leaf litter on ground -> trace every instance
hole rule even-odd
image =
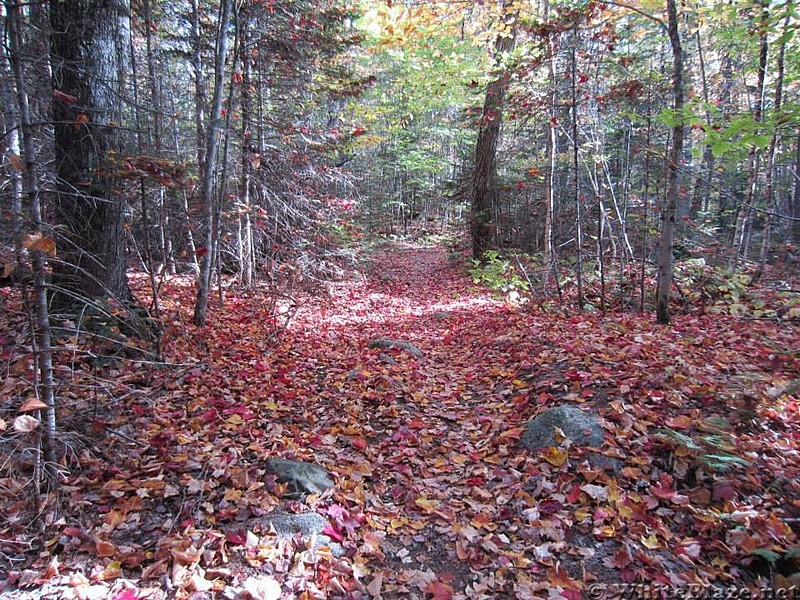
[[[105,404],[56,501],[41,508],[48,527],[34,535],[18,525],[26,504],[15,499],[4,519],[4,544],[6,590],[54,597],[187,598],[215,597],[378,598],[580,598],[589,584],[626,582],[757,587],[792,581],[800,515],[797,327],[781,322],[728,320],[705,314],[677,315],[671,328],[655,326],[651,315],[581,313],[511,306],[473,285],[441,248],[394,245],[373,256],[369,279],[332,284],[326,297],[298,299],[287,327],[262,292],[229,290],[224,307],[215,307],[206,328],[191,327],[192,285],[178,277],[164,284],[165,354],[173,368],[140,368],[135,384],[145,390]],[[585,450],[565,443],[535,452],[522,449],[518,441],[527,422],[544,408],[565,403],[596,409],[606,430],[602,453],[620,461],[619,469],[594,467]],[[324,466],[336,479],[334,491],[287,502],[285,488],[265,466],[275,456]],[[256,522],[275,511],[321,513],[328,521],[322,533],[342,550],[299,538],[282,538]],[[26,539],[31,551],[13,544]]]

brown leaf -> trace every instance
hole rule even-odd
[[[95,549],[97,556],[102,557],[113,557],[116,553],[116,547],[110,542],[101,540],[96,542]]]
[[[46,410],[49,406],[37,398],[33,397],[26,400],[20,408],[18,412],[31,412],[39,410]]]
[[[19,173],[22,173],[25,169],[25,163],[22,158],[18,155],[12,152],[8,152],[7,156],[11,165],[13,169]]]
[[[53,92],[52,92],[54,99],[58,100],[67,104],[74,104],[78,102],[78,98],[74,96],[61,91],[57,89],[53,89]]]

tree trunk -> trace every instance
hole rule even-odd
[[[796,143],[794,171],[793,175],[794,181],[794,191],[792,197],[792,206],[791,215],[793,219],[792,226],[792,239],[794,243],[800,245],[800,133],[799,131]]]
[[[50,0],[51,58],[54,93],[53,108],[57,193],[53,208],[53,218],[62,228],[62,238],[59,242],[60,261],[53,268],[53,286],[65,294],[67,303],[75,298],[111,296],[127,304],[133,299],[128,286],[124,226],[126,208],[124,199],[115,187],[113,156],[123,150],[122,108],[129,62],[129,6],[127,0]]]
[[[44,472],[53,488],[58,485],[58,465],[55,442],[57,429],[52,343],[47,290],[47,261],[44,246],[35,245],[30,248],[33,264],[35,319],[33,346],[36,357],[36,396],[47,406],[44,410],[40,446],[43,452]],[[6,0],[5,5],[7,21],[9,56],[16,89],[24,165],[23,189],[28,197],[35,234],[42,236],[45,232],[38,180],[36,173],[36,149],[25,79],[20,58],[21,46],[21,7],[19,3]]]
[[[212,104],[212,111],[207,130],[205,160],[202,182],[203,203],[205,208],[205,218],[204,233],[205,253],[203,254],[194,313],[194,323],[198,326],[204,326],[205,322],[210,291],[215,242],[213,222],[215,213],[214,178],[214,170],[219,143],[218,137],[221,126],[224,83],[224,70],[228,47],[228,27],[231,11],[231,0],[222,0],[220,11],[215,62],[215,83]]]
[[[576,58],[574,44],[574,40],[570,58],[571,68],[571,86],[570,95],[572,118],[572,146],[573,190],[576,215],[575,227],[576,245],[576,285],[577,301],[579,310],[583,310],[585,304],[583,290],[583,262],[582,258],[583,236],[583,230],[582,211],[580,193],[579,168],[578,124],[577,101],[577,85]],[[577,34],[573,30],[573,35]]]
[[[544,287],[546,291],[549,274],[555,265],[557,258],[556,252],[554,227],[556,191],[555,192],[556,163],[558,152],[558,117],[557,112],[558,94],[556,45],[554,39],[554,33],[549,32],[547,41],[548,59],[548,82],[552,86],[548,100],[550,116],[548,127],[547,148],[548,165],[546,177],[546,198],[545,239],[544,260],[547,273],[544,278]],[[543,7],[543,18],[546,23],[550,17],[550,8],[549,1],[545,0]]]
[[[668,26],[668,34],[672,51],[673,61],[672,81],[673,85],[673,108],[676,114],[677,123],[672,130],[672,138],[667,167],[667,189],[661,217],[661,230],[656,301],[657,323],[668,324],[670,320],[669,302],[671,285],[673,277],[673,253],[675,222],[678,194],[679,165],[683,147],[684,131],[682,112],[684,104],[683,59],[677,10],[675,0],[667,0]]]
[[[493,52],[493,61],[498,72],[497,77],[488,84],[481,119],[478,138],[476,144],[471,223],[472,255],[474,259],[481,260],[492,244],[492,214],[497,198],[496,163],[496,154],[502,119],[502,114],[506,93],[510,78],[510,73],[504,62],[514,47],[516,34],[516,15],[511,11],[511,2],[503,2],[503,26],[496,39]]]
[[[739,209],[737,216],[730,267],[732,271],[738,268],[739,261],[746,258],[747,253],[750,225],[758,180],[759,160],[759,151],[755,145],[751,145],[747,162],[747,185],[745,202]],[[753,104],[753,119],[756,124],[761,123],[763,118],[764,95],[769,44],[768,36],[769,0],[763,0],[761,18],[758,26],[759,30],[760,48],[756,95]]]
[[[754,277],[754,281],[760,278],[766,266],[770,244],[772,215],[775,210],[775,196],[773,179],[779,133],[776,129],[772,136],[767,153],[766,162],[764,193],[766,210],[764,216],[762,239],[759,255],[759,263],[757,271]],[[786,37],[790,22],[788,14],[784,22],[783,33],[780,39],[779,46],[773,110],[775,115],[780,115],[783,102],[783,88],[785,72]]]

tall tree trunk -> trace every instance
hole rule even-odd
[[[798,132],[795,151],[795,158],[793,178],[794,178],[794,191],[792,197],[792,204],[791,215],[793,219],[792,226],[792,239],[794,243],[800,245],[800,132]]]
[[[494,67],[497,71],[497,77],[488,84],[481,119],[475,154],[475,167],[473,179],[473,190],[471,224],[472,248],[473,259],[481,260],[492,243],[492,217],[497,198],[496,163],[497,146],[502,122],[502,114],[505,101],[505,97],[511,74],[504,62],[514,47],[517,29],[515,13],[510,2],[504,2],[502,9],[502,26],[496,37],[493,53]]]
[[[115,189],[113,155],[123,152],[122,108],[129,65],[129,5],[127,0],[50,0],[51,31],[51,59],[54,93],[53,111],[57,186],[57,197],[53,207],[53,219],[63,227],[59,248],[61,261],[53,267],[53,284],[69,297],[77,298],[110,295],[125,304],[133,300],[128,286],[124,226],[126,206],[123,196]]]
[[[240,201],[243,207],[239,212],[238,245],[239,249],[240,279],[247,288],[253,286],[254,266],[254,256],[251,196],[251,173],[260,167],[261,156],[253,138],[253,108],[251,68],[252,59],[248,42],[249,38],[249,14],[245,6],[238,13],[237,25],[240,29],[241,66],[242,70],[241,93],[242,150],[241,159]]]
[[[764,194],[766,210],[764,216],[762,239],[760,248],[758,269],[754,277],[754,281],[760,278],[766,266],[770,244],[772,215],[775,210],[775,196],[773,182],[776,152],[778,144],[778,132],[776,127],[769,144],[766,159]],[[783,32],[780,39],[779,46],[773,110],[774,114],[780,116],[783,102],[783,90],[785,71],[786,37],[791,18],[788,14],[784,21]]]
[[[555,184],[556,172],[556,160],[558,152],[558,117],[557,113],[558,95],[556,43],[554,39],[555,33],[548,32],[547,45],[548,55],[548,81],[551,87],[548,101],[550,114],[548,126],[547,149],[548,166],[546,176],[546,203],[544,259],[547,273],[544,279],[545,291],[550,272],[555,270],[556,253],[554,225],[556,198]],[[546,23],[550,17],[550,5],[548,0],[544,0],[543,7],[543,19]]]
[[[677,9],[675,0],[667,0],[668,26],[668,33],[673,59],[672,85],[673,89],[673,108],[676,114],[677,123],[672,130],[672,138],[667,167],[667,186],[664,205],[661,217],[660,251],[658,265],[658,278],[656,298],[656,315],[658,324],[668,324],[670,320],[669,300],[673,274],[673,253],[675,222],[678,194],[679,165],[683,147],[684,129],[682,114],[684,103],[684,68]]]
[[[58,485],[58,464],[55,444],[57,428],[52,343],[47,288],[47,261],[45,251],[46,245],[35,244],[30,247],[33,262],[35,318],[34,347],[37,362],[36,377],[36,389],[38,397],[46,407],[43,411],[44,421],[41,431],[41,445],[44,461],[44,472],[53,488]],[[43,236],[46,230],[42,212],[40,191],[36,171],[36,145],[24,73],[20,57],[21,49],[21,7],[18,1],[5,0],[7,20],[9,54],[16,90],[20,129],[22,136],[22,157],[24,161],[23,188],[30,205],[32,221],[36,235]],[[49,238],[39,237],[43,241]]]
[[[705,144],[703,149],[702,162],[703,167],[695,181],[692,197],[689,207],[689,214],[692,219],[696,218],[701,210],[708,210],[708,205],[711,188],[711,182],[714,172],[715,157],[709,144]],[[710,106],[710,100],[704,53],[699,24],[697,24],[695,34],[703,100],[706,106]],[[705,127],[711,127],[712,121],[710,111],[705,109]]]
[[[573,45],[570,58],[571,68],[571,91],[570,89],[572,120],[572,147],[573,189],[576,217],[575,225],[576,247],[576,285],[577,301],[579,310],[583,310],[585,304],[583,290],[583,262],[582,258],[583,242],[583,222],[580,192],[579,165],[578,124],[577,99],[577,69],[575,47],[577,40],[573,38]],[[572,34],[576,38],[576,30]]]
[[[202,50],[203,39],[201,29],[199,0],[191,0],[192,56],[192,63],[194,84],[195,110],[195,130],[198,173],[204,173],[205,169],[206,151],[205,115],[206,111],[205,77]]]
[[[212,269],[215,241],[215,233],[213,225],[215,213],[214,172],[219,143],[219,132],[221,128],[223,95],[225,82],[224,71],[228,47],[228,29],[230,21],[232,0],[221,0],[215,60],[215,81],[210,122],[207,129],[205,161],[202,183],[202,190],[205,215],[204,235],[205,251],[202,260],[198,289],[194,312],[194,323],[198,326],[205,325],[212,275]]]
[[[759,151],[755,145],[751,145],[747,161],[747,187],[744,205],[740,207],[737,215],[730,266],[731,270],[737,270],[740,260],[746,259],[750,227],[758,180],[759,162]],[[769,46],[768,34],[769,8],[769,0],[762,0],[760,21],[758,25],[760,41],[756,96],[753,103],[753,120],[758,125],[763,121],[763,114],[766,74]]]

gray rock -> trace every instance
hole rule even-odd
[[[314,512],[292,514],[286,513],[277,513],[268,515],[259,520],[263,530],[267,532],[271,527],[279,538],[293,538],[298,535],[305,543],[315,537],[315,545],[312,549],[316,550],[323,546],[329,547],[334,556],[342,556],[345,552],[341,545],[322,533],[328,522],[322,515]]]
[[[520,442],[526,449],[533,450],[558,445],[555,436],[555,428],[559,428],[571,441],[573,445],[580,446],[600,447],[603,442],[604,432],[595,413],[583,410],[573,405],[561,405],[544,411],[528,422],[520,438]]]
[[[292,537],[298,534],[305,539],[312,537],[314,535],[321,535],[324,528],[327,522],[323,516],[315,512],[306,512],[308,513],[290,514],[283,514],[281,513],[268,515],[261,520],[265,528],[272,526],[279,537]]]
[[[398,348],[406,351],[416,357],[421,357],[424,355],[422,351],[414,345],[408,342],[384,337],[379,338],[375,338],[368,343],[368,348],[373,349],[383,349]]]
[[[528,450],[535,450],[558,445],[555,435],[555,429],[559,428],[570,441],[573,446],[583,446],[597,448],[603,446],[604,430],[600,425],[598,415],[591,411],[585,411],[573,405],[561,405],[544,411],[528,422],[520,438],[521,445]],[[600,469],[608,469],[617,472],[622,468],[622,462],[616,458],[606,456],[597,452],[591,452],[586,457],[591,466]]]
[[[279,482],[288,484],[288,490],[287,497],[297,498],[309,494],[320,494],[335,485],[326,470],[316,464],[278,458],[274,458],[267,461],[267,470],[275,474]]]
[[[383,362],[390,365],[395,365],[398,363],[395,359],[388,355],[384,353],[380,353],[379,355],[379,359]]]

